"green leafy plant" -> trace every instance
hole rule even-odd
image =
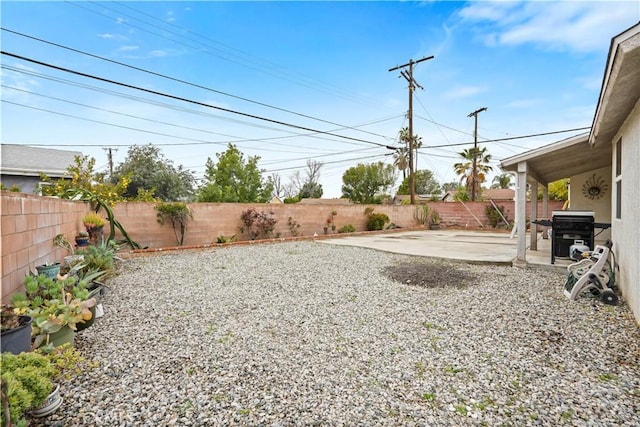
[[[173,228],[178,246],[182,246],[184,243],[184,237],[189,219],[193,219],[193,212],[185,203],[179,202],[170,202],[166,203],[162,203],[155,206],[157,213],[157,221],[162,225],[166,221],[170,221]]]
[[[346,224],[338,230],[338,233],[349,233],[354,232],[356,231],[355,227],[351,224]]]
[[[96,213],[103,209],[107,215],[107,219],[110,225],[110,233],[106,240],[110,241],[115,240],[115,235],[116,229],[120,231],[123,237],[123,242],[127,243],[133,249],[140,249],[140,245],[131,239],[126,231],[119,221],[116,219],[108,199],[104,199],[99,193],[82,188],[71,188],[67,189],[61,189],[53,194],[65,199],[89,202],[93,206],[96,208],[94,210]],[[110,193],[106,193],[108,198]]]
[[[1,357],[2,364],[0,417],[3,426],[25,426],[29,424],[26,418],[28,411],[41,405],[54,388],[54,383],[63,378],[70,379],[81,372],[85,360],[77,351],[68,345],[64,345],[50,351],[24,352],[18,355],[3,353]]]
[[[68,251],[70,255],[74,255],[75,253],[75,248],[73,244],[63,235],[65,234],[59,234],[55,236],[53,240],[53,244],[55,247],[59,247]]]
[[[368,231],[379,230],[384,229],[385,225],[390,222],[389,218],[386,214],[382,213],[374,213],[372,207],[365,208],[365,213],[368,217],[366,226]]]
[[[274,212],[260,212],[259,214],[255,208],[251,208],[242,212],[241,219],[244,225],[245,226],[241,229],[242,233],[246,230],[249,235],[250,240],[254,240],[259,237],[268,238],[273,234],[277,220],[273,218]]]
[[[100,238],[96,245],[91,245],[76,251],[76,255],[82,255],[83,257],[81,268],[75,270],[83,274],[92,271],[104,272],[104,276],[107,277],[114,274],[116,266],[115,262],[121,259],[115,255],[118,248],[117,242],[113,241],[107,240]]]
[[[217,237],[216,242],[222,244],[226,243],[233,242],[236,240],[236,235],[234,235],[229,237],[223,236],[225,235],[221,235]]]
[[[32,316],[32,335],[35,336],[34,347],[38,347],[43,343],[48,346],[50,334],[55,333],[65,326],[69,326],[72,330],[76,330],[76,325],[92,318],[91,308],[96,305],[96,298],[90,298],[86,280],[79,280],[73,276],[60,276],[58,281],[42,275],[37,276],[27,276],[24,281],[25,293],[15,293],[12,297],[12,304],[18,314]]]
[[[504,211],[506,209],[502,205],[498,207],[499,212],[491,205],[487,205],[485,208],[485,213],[488,219],[489,225],[495,229],[499,223],[503,222],[502,217],[503,216],[506,218]]]

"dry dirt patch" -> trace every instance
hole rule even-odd
[[[430,288],[452,287],[459,288],[466,288],[475,277],[452,264],[416,260],[416,261],[403,262],[392,266],[387,267],[382,271],[387,277],[398,282],[405,284]]]

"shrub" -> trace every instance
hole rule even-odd
[[[491,205],[487,205],[485,208],[485,213],[488,219],[489,225],[495,229],[499,223],[503,223],[502,216],[506,216],[504,212],[504,206],[498,206],[500,213]],[[501,217],[500,212],[502,215]]]
[[[300,224],[291,217],[289,217],[288,220],[287,224],[289,228],[290,232],[292,236],[296,237],[300,234],[299,233],[298,229],[300,228]]]
[[[389,217],[383,213],[371,213],[367,221],[367,230],[371,231],[376,230],[380,230],[384,229],[385,224],[390,221]]]
[[[346,224],[338,230],[338,233],[349,233],[354,232],[356,231],[355,227],[351,224]]]
[[[221,235],[217,237],[216,242],[220,244],[234,242],[236,238],[236,235],[234,235],[229,237],[223,236],[225,235]]]
[[[157,213],[157,221],[162,225],[166,220],[170,221],[173,228],[176,239],[178,245],[182,247],[186,230],[187,222],[194,217],[190,208],[185,203],[179,202],[174,203],[162,203],[155,206]]]
[[[250,240],[254,240],[259,237],[268,238],[273,234],[277,220],[273,218],[274,212],[262,212],[258,213],[254,207],[242,212],[241,219],[244,225],[241,229],[241,232],[246,231],[249,235]]]

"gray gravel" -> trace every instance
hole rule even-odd
[[[385,267],[419,259],[358,248],[306,242],[239,246],[196,252],[180,252],[123,261],[118,277],[107,281],[110,289],[104,299],[105,316],[76,337],[76,348],[98,365],[73,381],[62,382],[63,404],[59,411],[34,425],[84,426],[333,425],[395,426],[400,425],[535,425],[640,426],[640,333],[626,304],[606,306],[588,296],[571,303],[562,293],[563,275],[555,272],[428,261],[439,267],[448,267],[470,279],[434,289],[395,282],[384,274]]]

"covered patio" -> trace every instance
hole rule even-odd
[[[506,159],[501,162],[501,167],[504,171],[513,173],[516,177],[516,221],[515,231],[517,238],[517,255],[513,265],[526,266],[533,261],[540,262],[543,250],[549,254],[551,243],[546,239],[548,228],[532,224],[530,233],[521,225],[526,223],[527,217],[532,221],[540,219],[550,219],[552,213],[548,209],[548,184],[564,178],[570,178],[571,184],[569,191],[569,209],[594,211],[596,222],[605,223],[610,222],[611,202],[610,194],[605,194],[611,190],[611,160],[612,148],[608,143],[594,146],[589,144],[589,133],[583,133]],[[542,186],[543,202],[542,212],[538,212],[537,204],[532,203],[530,212],[526,213],[526,202],[528,194],[537,194],[539,186]],[[588,192],[592,181],[601,186],[601,194],[594,196]],[[607,230],[598,236],[597,241],[603,241],[609,238],[609,232]],[[548,263],[551,257],[547,255]],[[542,236],[537,235],[542,231]],[[546,241],[544,245],[539,244]]]

